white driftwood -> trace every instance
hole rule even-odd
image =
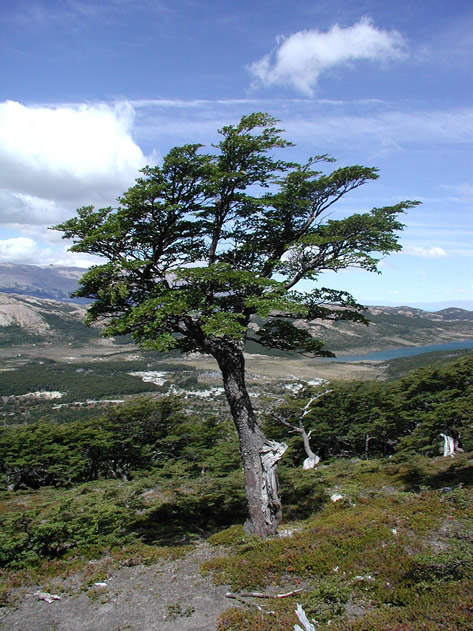
[[[267,594],[259,592],[244,592],[237,594],[230,592],[228,592],[225,594],[227,598],[266,598],[270,599],[277,598],[284,598],[292,596],[304,590],[300,588],[291,591],[280,594]]]
[[[61,600],[61,596],[52,594],[45,592],[37,592],[32,595],[35,597],[39,600],[42,600],[50,604],[54,601],[57,600]]]
[[[307,457],[303,463],[303,470],[313,469],[320,461],[320,457],[313,452],[311,448],[310,441],[311,431],[307,433],[302,420],[310,411],[312,403],[321,397],[331,392],[331,390],[327,390],[312,397],[306,405],[302,408],[302,412],[297,420],[297,426],[273,412],[272,415],[277,421],[288,427],[292,430],[300,434],[303,440],[304,449]]]
[[[320,459],[319,455],[314,458],[309,457],[304,460],[303,465],[303,470],[307,470],[315,468],[318,463],[319,465]]]
[[[260,598],[264,599],[285,598],[293,595],[303,590],[301,589],[297,589],[292,591],[281,594],[266,594],[259,592],[247,592],[236,594],[237,593],[228,592],[224,595],[228,598],[234,599],[248,606],[252,605],[264,614],[275,614],[276,612],[272,610],[266,610],[256,603],[243,600],[245,598]]]
[[[303,627],[302,629],[298,624],[294,625],[294,631],[316,631],[316,627],[309,621],[302,606],[298,602],[296,610],[296,614]]]
[[[455,453],[455,443],[454,438],[450,436],[443,433],[439,434],[444,438],[444,451],[443,456],[446,457],[454,457]]]
[[[267,440],[263,448],[260,452],[262,472],[261,503],[267,524],[271,524],[272,520],[274,497],[278,495],[277,491],[278,487],[277,474],[276,476],[277,464],[287,449],[287,445],[283,443]]]

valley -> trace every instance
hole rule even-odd
[[[0,293],[0,423],[32,421],[46,414],[57,420],[93,413],[94,409],[126,400],[130,397],[146,394],[152,395],[177,394],[184,397],[193,406],[201,409],[210,401],[227,415],[227,408],[219,372],[212,357],[195,354],[163,353],[139,350],[128,338],[102,338],[99,326],[87,327],[83,324],[87,306],[24,294]],[[403,365],[408,369],[438,357],[450,358],[461,355],[461,351],[382,362],[371,361],[343,362],[343,355],[359,355],[373,351],[468,339],[473,339],[473,312],[457,309],[447,309],[434,313],[403,307],[371,307],[367,313],[370,322],[369,326],[344,322],[310,322],[309,328],[312,335],[320,336],[341,361],[334,362],[288,353],[267,351],[252,342],[248,344],[246,356],[247,380],[250,392],[256,405],[267,399],[296,392],[305,386],[323,381],[352,380],[383,380],[389,378],[394,366],[399,375]],[[56,399],[50,400],[40,393],[59,392]],[[156,380],[149,377],[149,373],[158,373]]]

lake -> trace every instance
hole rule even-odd
[[[464,340],[432,345],[399,348],[369,353],[364,355],[350,356],[339,356],[335,358],[324,358],[323,361],[351,362],[368,361],[386,361],[392,359],[439,351],[446,351],[473,348],[473,340]]]

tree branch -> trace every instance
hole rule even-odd
[[[231,598],[239,597],[242,598],[246,597],[265,598],[284,598],[289,597],[303,591],[303,588],[299,588],[286,593],[278,594],[268,594],[257,592],[246,592],[238,594],[235,594],[231,592],[226,593],[226,597]]]

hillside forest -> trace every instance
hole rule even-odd
[[[473,525],[472,483],[473,479],[473,355],[466,353],[454,361],[432,363],[390,380],[322,383],[282,398],[269,397],[262,421],[266,434],[289,445],[279,468],[284,517],[282,528],[293,534],[264,540],[241,529],[246,514],[244,482],[238,455],[235,430],[229,416],[191,407],[182,397],[158,394],[135,397],[123,404],[97,409],[94,415],[67,422],[45,417],[28,424],[4,426],[0,431],[0,461],[3,486],[0,521],[0,559],[5,587],[0,596],[6,611],[15,606],[19,585],[33,581],[45,586],[75,571],[83,574],[82,589],[93,596],[95,583],[103,574],[84,574],[89,559],[107,558],[107,572],[130,563],[155,563],[168,556],[187,554],[193,543],[204,538],[221,553],[202,567],[214,581],[227,583],[235,590],[267,590],[272,585],[304,586],[297,598],[310,618],[319,620],[318,629],[336,630],[469,628],[473,603],[471,597]],[[291,629],[295,621],[295,597],[282,600],[266,615],[255,608],[231,608],[218,620],[219,631]],[[301,471],[305,454],[301,437],[278,420],[282,418],[294,423],[311,400],[304,422],[313,450],[322,458],[315,470]],[[454,457],[443,458],[443,434],[453,437],[457,450]]]

